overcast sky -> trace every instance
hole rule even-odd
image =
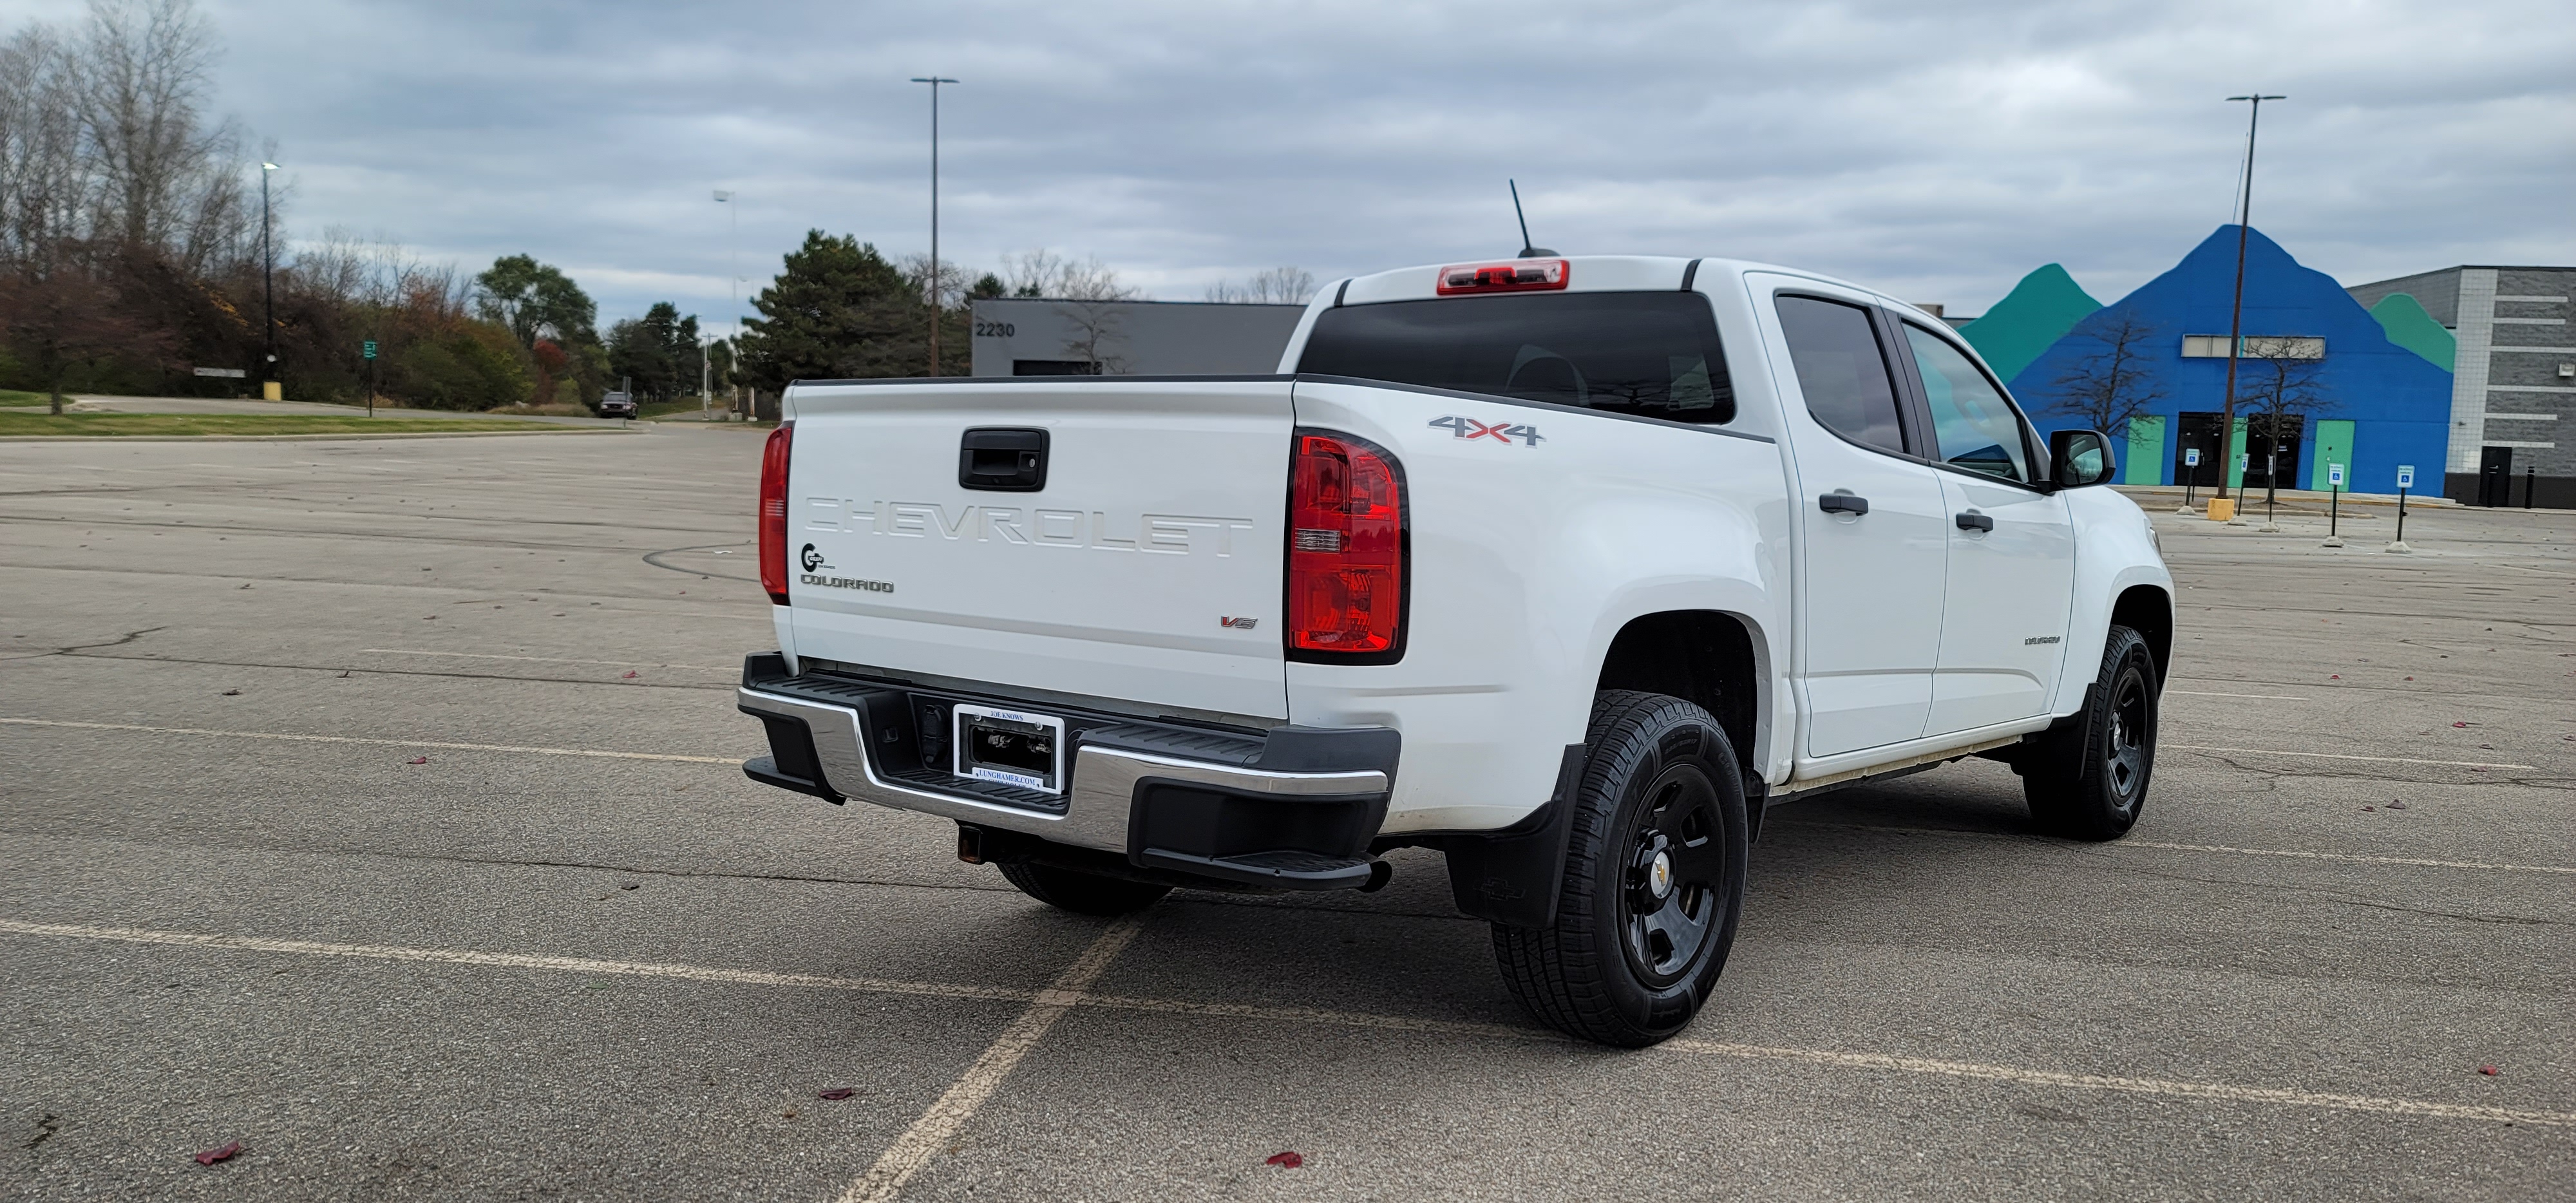
[[[898,255],[928,248],[929,91],[906,77],[936,73],[964,81],[942,92],[942,255],[980,268],[1031,246],[1102,258],[1156,298],[1196,300],[1214,279],[1292,263],[1326,278],[1392,266],[1508,254],[1519,246],[1504,180],[1518,177],[1536,242],[1566,253],[1735,254],[1818,269],[1978,313],[2031,267],[2057,260],[2106,301],[2164,269],[2232,213],[2246,110],[2222,99],[2256,86],[2290,98],[2265,107],[2254,221],[2308,264],[2353,283],[2459,263],[2576,263],[2576,27],[2566,0],[2221,0],[1884,3],[1238,3],[1216,0],[918,4],[206,0],[227,47],[219,106],[276,147],[294,189],[293,231],[340,225],[474,268],[516,251],[562,266],[601,300],[603,323],[665,297],[720,323],[726,310],[730,216],[710,191],[738,192],[740,274],[759,286],[808,227],[856,235]],[[69,16],[72,4],[20,1],[20,13]]]

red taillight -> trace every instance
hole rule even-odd
[[[1570,262],[1560,258],[1511,260],[1499,263],[1454,265],[1440,268],[1437,278],[1437,293],[1442,296],[1515,291],[1565,289],[1570,275]]]
[[[1359,656],[1389,661],[1401,653],[1406,561],[1401,467],[1384,449],[1349,435],[1299,431],[1294,438],[1288,557],[1287,648],[1292,658],[1340,663]]]
[[[779,424],[768,436],[763,453],[759,500],[759,557],[761,582],[775,605],[789,605],[787,497],[793,422]]]

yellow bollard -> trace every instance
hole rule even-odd
[[[282,385],[277,380],[263,381],[263,399],[269,401],[282,401]]]
[[[2233,498],[2221,497],[2214,498],[2208,503],[2207,516],[2209,520],[2223,522],[2231,520],[2235,516],[2236,503]]]

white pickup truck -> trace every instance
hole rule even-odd
[[[759,555],[780,649],[748,657],[738,705],[765,723],[772,753],[744,766],[753,779],[838,802],[849,798],[954,819],[960,854],[1051,905],[1098,915],[1142,908],[1173,887],[1242,891],[1378,889],[1392,848],[1444,851],[1456,905],[1486,921],[1508,986],[1546,1024],[1605,1044],[1648,1045],[1685,1027],[1714,985],[1732,943],[1763,808],[1798,794],[1982,755],[2015,768],[2038,826],[2072,838],[2114,839],[2134,823],[2151,779],[2160,687],[2173,640],[2172,584],[2146,516],[2112,489],[2111,441],[2099,431],[2037,433],[1970,349],[1941,321],[1871,290],[1797,270],[1712,258],[1530,257],[1357,276],[1322,289],[1271,376],[805,381],[790,387],[763,461]]]

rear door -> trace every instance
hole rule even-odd
[[[2073,569],[2073,535],[2065,499],[2039,486],[2043,452],[2004,392],[1956,343],[1914,323],[1903,322],[1906,361],[1937,456],[1948,516],[1948,568],[1938,664],[1926,734],[1945,734],[2033,717],[2045,711],[2060,669],[2069,622]]]
[[[787,397],[794,428],[790,482],[791,622],[797,654],[890,672],[1142,703],[1185,715],[1285,718],[1281,617],[1286,474],[1291,434],[1290,382],[1282,378],[1174,382],[1115,378],[795,387]]]
[[[1945,498],[1936,471],[1916,458],[1915,435],[1902,416],[1901,385],[1889,330],[1869,299],[1801,280],[1755,275],[1757,304],[1772,310],[1791,371],[1774,375],[1795,380],[1798,397],[1782,399],[1796,463],[1801,540],[1797,675],[1807,720],[1804,755],[1822,757],[1918,738],[1928,717],[1940,638],[1947,551]]]

